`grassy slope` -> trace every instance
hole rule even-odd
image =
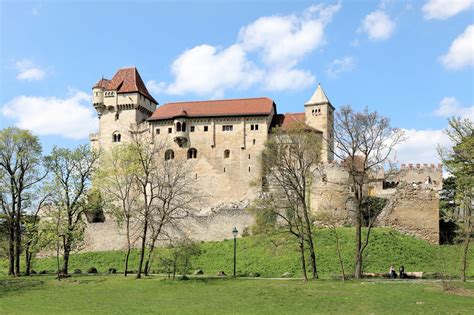
[[[429,244],[419,239],[404,235],[389,229],[374,229],[371,238],[371,242],[366,251],[365,266],[365,272],[386,272],[391,264],[398,266],[403,264],[406,271],[441,272],[452,275],[458,275],[460,248],[456,246],[438,246]],[[254,236],[238,239],[237,262],[237,272],[259,272],[262,277],[279,277],[285,272],[290,272],[295,276],[300,276],[299,255],[292,239],[285,235],[275,236]],[[202,268],[206,274],[215,275],[220,269],[231,275],[233,256],[233,240],[227,241],[200,243],[202,254],[193,261],[193,269]],[[101,273],[112,267],[123,271],[123,251],[114,252],[95,252],[76,254],[70,258],[70,270],[78,268],[84,271],[91,267],[96,267]],[[335,273],[339,273],[339,266],[335,250],[334,241],[328,229],[320,229],[316,232],[316,239],[318,266],[321,275],[326,278]],[[353,268],[354,236],[354,228],[340,228],[339,232],[341,236],[342,252],[347,271],[351,272]],[[54,271],[56,266],[54,258],[35,260],[34,269]],[[471,263],[468,270],[469,276],[474,277],[474,250],[470,250],[470,259]],[[138,256],[136,251],[132,254],[130,266],[135,271],[138,264]],[[159,267],[155,263],[151,269],[159,271]],[[5,270],[5,266],[0,266],[0,270]],[[162,248],[157,255],[162,253]]]
[[[366,314],[380,313],[399,314],[415,313],[460,314],[472,314],[474,310],[474,283],[456,284],[461,287],[451,293],[443,292],[440,284],[429,282],[420,283],[391,281],[377,282],[362,282],[352,281],[344,283],[337,281],[321,281],[305,283],[294,280],[284,281],[264,280],[200,279],[185,281],[175,281],[152,278],[140,280],[118,276],[84,276],[74,277],[59,282],[49,276],[28,278],[12,279],[0,278],[0,314],[7,314],[144,314],[148,313],[173,314],[307,314],[323,313]]]

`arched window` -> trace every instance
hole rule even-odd
[[[168,149],[165,153],[165,160],[169,160],[174,159],[174,151],[170,149]]]
[[[115,132],[113,135],[113,142],[121,142],[121,134],[119,132]]]
[[[226,149],[225,151],[224,149],[224,157],[225,159],[230,158],[230,150]]]
[[[185,132],[186,130],[186,124],[184,121],[182,124],[182,131]]]
[[[182,123],[178,122],[176,124],[176,131],[179,132],[180,132],[182,127],[181,128],[181,124]]]
[[[190,148],[187,152],[187,158],[190,159],[196,159],[197,157],[197,149],[193,148]]]

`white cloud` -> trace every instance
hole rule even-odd
[[[200,95],[210,95],[214,97],[222,97],[226,89],[231,88],[244,88],[254,83],[261,78],[261,73],[252,62],[246,59],[245,53],[240,45],[233,45],[225,49],[219,49],[216,47],[208,45],[201,45],[193,48],[182,53],[172,64],[171,71],[175,78],[174,82],[166,86],[166,92],[170,94],[175,94],[194,93]]]
[[[456,116],[463,118],[468,118],[474,121],[474,106],[467,107],[463,107],[459,106],[459,103],[456,98],[452,97],[444,97],[441,101],[437,110],[433,113],[437,116],[446,118]]]
[[[205,44],[194,47],[185,51],[174,60],[171,66],[171,72],[174,77],[174,81],[169,83],[150,81],[148,85],[152,91],[181,95],[187,93],[193,93],[199,95],[209,95],[213,97],[222,97],[227,89],[244,89],[255,85],[267,90],[295,90],[304,88],[315,83],[315,78],[309,71],[296,68],[303,58],[324,44],[324,29],[342,5],[335,5],[312,5],[300,14],[294,14],[283,16],[269,16],[260,18],[240,29],[237,41],[232,45],[222,48]]]
[[[31,60],[25,59],[14,62],[15,63],[15,67],[18,72],[16,78],[19,80],[33,81],[42,80],[45,78],[46,74],[44,70],[34,64]]]
[[[445,68],[455,70],[474,65],[474,24],[470,24],[462,34],[453,41],[450,47],[448,52],[444,55],[439,58],[441,62]]]
[[[396,24],[383,10],[377,10],[367,15],[363,20],[360,29],[359,27],[359,32],[364,32],[368,35],[371,40],[385,40],[391,37],[391,36],[395,30]]]
[[[91,105],[91,99],[88,93],[77,91],[71,91],[71,95],[67,98],[22,96],[15,97],[1,108],[1,113],[6,117],[15,120],[15,125],[20,128],[28,129],[39,135],[57,135],[73,139],[86,139],[90,133],[97,129],[97,120],[96,115]]]
[[[445,0],[428,0],[422,8],[423,13],[425,19],[435,19],[444,20],[456,15],[461,12],[470,9],[474,4],[474,0],[457,0],[453,1]]]
[[[439,163],[440,161],[437,151],[437,146],[447,147],[451,144],[449,138],[444,134],[443,130],[434,130],[428,129],[424,130],[408,129],[404,129],[407,140],[396,147],[396,161],[400,163]]]
[[[346,72],[352,70],[355,66],[355,62],[352,56],[346,56],[346,57],[339,59],[334,59],[328,67],[327,66],[326,72],[330,77],[337,78],[341,73]]]

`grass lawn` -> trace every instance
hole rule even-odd
[[[385,313],[397,314],[416,313],[474,314],[474,283],[456,283],[455,288],[448,292],[443,291],[440,283],[429,281],[387,281],[367,282],[351,281],[344,283],[330,280],[304,283],[298,280],[240,279],[193,279],[186,281],[176,281],[155,277],[138,280],[117,275],[113,276],[76,276],[59,282],[51,276],[39,276],[17,279],[4,277],[0,277],[0,314],[82,314],[86,313],[107,314],[138,314],[151,313],[174,314],[283,314],[348,313],[352,314]]]
[[[430,244],[420,239],[402,234],[392,229],[376,228],[371,235],[371,242],[365,252],[364,263],[364,271],[369,272],[387,272],[391,264],[397,267],[404,264],[406,271],[423,271],[428,274],[440,273],[459,277],[461,246],[442,246]],[[250,236],[238,239],[237,252],[237,272],[244,273],[260,273],[261,277],[280,277],[284,272],[289,272],[295,277],[301,277],[299,254],[293,239],[286,234],[272,236],[262,235]],[[233,240],[227,240],[216,242],[203,242],[199,244],[202,254],[192,260],[192,269],[202,269],[206,275],[215,275],[222,270],[228,274],[232,273],[233,259]],[[125,255],[123,251],[110,251],[108,252],[92,252],[75,254],[71,255],[69,268],[71,272],[78,267],[84,272],[91,267],[97,268],[100,273],[105,273],[110,268],[116,268],[119,272],[123,271],[123,264]],[[320,276],[327,279],[331,278],[333,274],[339,274],[339,265],[335,249],[335,242],[328,229],[316,229],[315,234],[317,259]],[[353,228],[342,228],[338,230],[341,238],[342,254],[346,271],[353,272],[354,248],[354,236],[355,232]],[[56,269],[56,262],[54,258],[36,259],[33,264],[33,269],[37,271],[46,270],[53,273]],[[474,278],[474,246],[471,246],[467,275]],[[159,256],[164,254],[166,249],[159,248],[151,270],[157,272],[164,272],[157,262]],[[130,260],[130,270],[137,271],[138,261],[138,251],[133,251]],[[5,274],[7,269],[6,260],[0,260],[0,274]]]

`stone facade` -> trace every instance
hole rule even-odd
[[[267,98],[177,103],[164,104],[156,108],[157,103],[148,92],[135,68],[120,69],[112,80],[101,79],[93,89],[93,105],[97,111],[99,120],[99,132],[91,135],[91,147],[105,151],[112,146],[129,141],[129,131],[132,126],[138,126],[151,134],[153,140],[163,145],[162,159],[186,159],[191,166],[194,188],[206,199],[197,215],[182,222],[178,232],[202,240],[217,240],[231,237],[231,228],[236,225],[240,231],[251,224],[251,218],[245,211],[245,207],[261,192],[262,178],[260,157],[266,141],[276,125],[283,126],[295,121],[305,123],[322,133],[323,171],[316,172],[311,193],[311,207],[315,213],[326,207],[332,207],[350,213],[352,206],[352,193],[346,184],[350,178],[342,165],[334,162],[332,153],[334,126],[334,108],[319,85],[310,100],[304,104],[304,113],[280,115],[274,102]],[[388,177],[387,182],[381,180],[368,189],[370,194],[390,198],[389,202],[378,224],[395,227],[399,230],[419,236],[431,242],[438,242],[438,190],[442,187],[441,168],[427,165],[403,165],[399,171]],[[86,232],[86,250],[106,250],[123,248],[125,244],[124,232],[108,217],[105,223],[88,224]],[[327,177],[323,181],[322,172]]]

